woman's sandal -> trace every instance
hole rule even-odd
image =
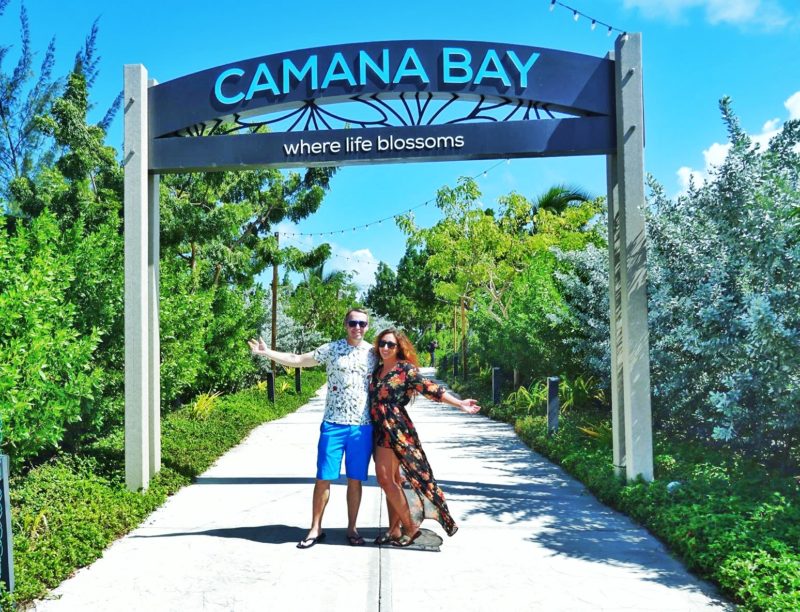
[[[417,530],[412,536],[404,535],[397,539],[391,542],[392,546],[399,547],[407,547],[412,545],[422,534],[422,530]]]
[[[403,536],[394,536],[387,532],[381,535],[374,540],[374,544],[379,545],[384,545],[389,544],[401,538]]]

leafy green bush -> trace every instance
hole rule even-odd
[[[171,406],[188,392],[198,391],[197,381],[206,366],[205,345],[208,328],[213,316],[212,308],[213,292],[194,288],[191,273],[185,266],[172,260],[166,260],[162,265],[161,298],[160,304],[161,352],[162,356],[161,365],[162,405]]]
[[[0,219],[0,344],[0,421],[3,425],[3,443],[15,466],[46,451],[54,451],[63,438],[66,427],[80,419],[83,404],[92,399],[99,382],[98,373],[90,368],[99,339],[97,331],[82,336],[74,326],[76,307],[63,299],[74,278],[74,263],[69,253],[61,253],[61,235],[54,216],[46,212],[28,226],[17,224],[15,233],[6,229],[4,221]]]
[[[265,295],[263,288],[242,289],[238,287],[218,286],[213,292],[212,316],[206,328],[205,347],[203,354],[203,366],[198,374],[196,388],[219,388],[233,391],[255,384],[259,365],[253,360],[246,342],[268,317],[264,299]]]

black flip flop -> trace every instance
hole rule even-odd
[[[318,536],[310,538],[306,538],[297,543],[297,548],[302,549],[307,549],[312,547],[319,542],[322,542],[326,536],[325,532],[321,532]]]
[[[351,546],[364,546],[365,542],[364,538],[360,535],[348,535],[347,538],[348,541]]]

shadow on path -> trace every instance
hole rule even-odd
[[[150,535],[132,535],[131,538],[140,539],[166,538],[200,536],[241,539],[262,544],[276,544],[297,543],[307,535],[309,529],[300,527],[278,524],[256,526],[221,528],[198,531],[175,532]],[[427,529],[422,529],[423,533],[412,546],[406,547],[405,550],[412,550],[434,552],[438,552],[443,541],[441,537]],[[347,530],[343,528],[326,529],[326,537],[319,545],[333,545],[350,547],[347,537]],[[365,541],[365,546],[379,548],[373,541],[384,531],[379,527],[363,527],[358,529]],[[387,544],[386,548],[397,548]]]
[[[724,600],[709,587],[691,577],[682,565],[671,556],[657,539],[629,518],[602,504],[580,483],[557,466],[531,450],[518,438],[510,425],[477,418],[470,425],[468,437],[450,438],[440,436],[426,444],[424,424],[421,433],[423,445],[447,451],[451,468],[461,460],[473,465],[477,461],[482,467],[480,473],[491,482],[466,482],[459,480],[448,480],[433,466],[438,481],[448,499],[458,500],[466,506],[457,521],[480,516],[488,517],[501,525],[531,531],[524,539],[542,546],[556,554],[608,565],[629,567],[643,578],[673,588],[703,593],[724,605]]]

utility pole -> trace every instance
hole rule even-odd
[[[279,244],[279,233],[275,231],[274,235],[276,242],[276,254],[273,260],[272,296],[272,307],[271,330],[271,349],[276,351],[277,329],[277,303],[278,279],[277,248]],[[270,363],[272,372],[275,373],[275,362],[271,360]]]
[[[465,302],[463,295],[460,299],[461,305],[461,314],[462,354],[462,378],[466,381],[467,369],[467,346],[466,325]]]

